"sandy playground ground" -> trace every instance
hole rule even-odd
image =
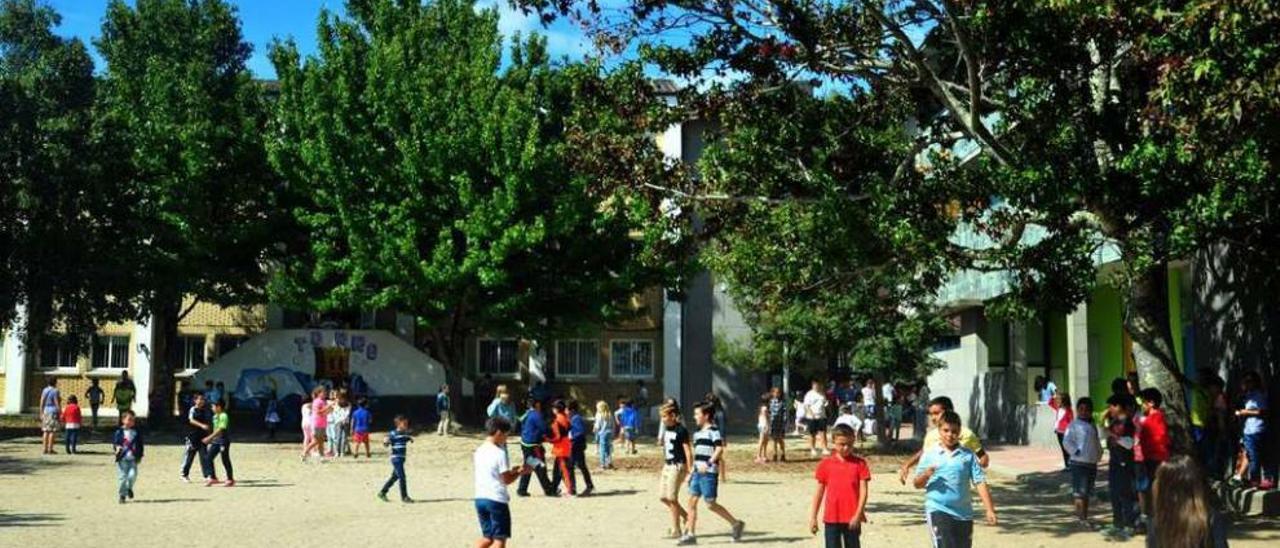
[[[136,489],[137,500],[121,506],[116,500],[115,467],[103,432],[81,446],[82,454],[41,456],[38,438],[27,436],[0,442],[0,547],[118,544],[134,547],[212,545],[243,547],[299,546],[309,542],[327,546],[468,546],[479,535],[472,503],[472,453],[480,438],[469,434],[445,439],[423,431],[409,450],[407,472],[413,504],[380,502],[374,495],[390,471],[379,434],[374,436],[374,459],[302,464],[295,443],[238,442],[233,448],[237,486],[229,489],[179,481],[181,450],[177,434],[151,434]],[[671,546],[675,542],[661,538],[670,521],[656,495],[659,448],[642,444],[639,456],[618,456],[619,470],[595,474],[596,495],[573,499],[546,498],[533,484],[534,497],[513,499],[514,533],[511,545],[524,547]],[[814,462],[797,451],[786,465],[754,465],[754,449],[736,438],[731,446],[727,483],[720,485],[721,502],[748,525],[742,542],[761,546],[821,546],[823,542],[806,531]],[[975,546],[1082,548],[1097,546],[1142,546],[1141,538],[1118,544],[1071,525],[1068,494],[1059,489],[1026,486],[996,476],[991,483],[1002,523],[998,527],[976,526]],[[929,546],[922,517],[922,494],[896,482],[897,456],[873,456],[869,519],[862,538],[863,546]],[[1274,520],[1236,522],[1231,529],[1231,546],[1278,546],[1280,528]],[[700,515],[699,545],[729,544],[728,526],[705,509]],[[1097,502],[1095,515],[1109,520],[1109,505]]]

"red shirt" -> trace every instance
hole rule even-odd
[[[1055,412],[1057,420],[1054,431],[1064,435],[1070,424],[1074,419],[1074,414],[1070,406],[1064,409],[1059,407],[1055,400],[1050,400],[1049,405]]]
[[[821,461],[816,470],[815,477],[819,483],[825,485],[823,523],[849,523],[853,518],[857,510],[861,481],[870,480],[870,473],[866,461],[854,455],[847,461],[834,454]]]
[[[551,426],[551,435],[550,440],[552,444],[552,452],[554,457],[570,457],[572,453],[572,439],[570,435],[571,424],[567,414],[557,414]]]
[[[1143,455],[1147,461],[1163,462],[1168,460],[1170,442],[1164,414],[1160,409],[1153,407],[1146,415],[1142,422],[1139,438]]]
[[[62,421],[65,423],[78,424],[82,423],[82,414],[78,404],[69,404],[63,408]]]

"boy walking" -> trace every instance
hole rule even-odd
[[[532,469],[526,465],[511,467],[506,449],[507,436],[513,426],[503,417],[490,417],[485,424],[486,438],[473,455],[474,471],[475,506],[482,536],[476,543],[476,548],[505,548],[512,531],[511,516],[509,506],[510,496],[506,487],[519,477],[526,477]]]
[[[818,533],[818,511],[823,508],[824,539],[826,548],[860,548],[860,528],[865,519],[865,512],[869,491],[870,472],[865,460],[852,454],[857,431],[847,425],[837,424],[832,431],[833,454],[820,462],[814,474],[818,484],[811,507],[810,530],[812,534]]]
[[[121,425],[114,434],[112,443],[114,456],[118,471],[118,499],[120,504],[124,504],[126,500],[135,498],[133,488],[137,478],[138,466],[144,455],[144,444],[142,436],[135,426],[135,414],[131,411],[125,411],[120,418]]]
[[[705,401],[694,406],[694,415],[698,430],[693,436],[693,457],[694,469],[689,481],[689,491],[690,495],[687,521],[688,527],[677,545],[696,545],[697,507],[700,499],[705,499],[710,510],[724,519],[731,525],[731,537],[734,542],[740,540],[745,526],[744,522],[735,518],[726,508],[718,503],[718,467],[723,456],[724,447],[723,438],[719,430],[713,423],[714,405]]]
[[[99,409],[104,399],[105,395],[99,384],[99,380],[95,378],[90,380],[91,384],[87,390],[85,395],[90,407],[91,412],[92,426],[95,430],[98,426],[98,419]]]
[[[668,403],[661,408],[661,415],[663,422],[662,443],[664,455],[664,465],[661,473],[659,490],[661,502],[667,506],[671,514],[672,526],[668,531],[668,538],[678,538],[682,529],[682,520],[687,519],[688,515],[678,502],[679,488],[685,477],[688,463],[693,460],[687,429],[680,423],[678,407],[674,404]]]
[[[221,454],[221,461],[225,471],[226,478],[225,487],[234,487],[235,483],[230,453],[231,442],[228,431],[229,427],[229,417],[226,411],[225,401],[219,400],[213,403],[213,413],[212,425],[213,431],[201,441],[208,447],[208,455],[209,467],[211,471],[215,470],[214,460]],[[211,486],[217,483],[216,479],[207,481],[206,486]]]
[[[393,469],[391,475],[378,494],[378,498],[384,502],[388,501],[387,494],[391,487],[398,482],[401,501],[405,503],[410,503],[414,501],[407,495],[407,480],[404,468],[407,446],[413,439],[409,434],[409,419],[404,415],[397,415],[394,419],[395,428],[389,433],[383,444],[390,447],[391,454],[390,461]]]
[[[1167,424],[1162,408],[1163,394],[1156,388],[1147,388],[1140,392],[1144,414],[1140,422],[1139,435],[1139,444],[1142,456],[1142,461],[1138,485],[1140,508],[1144,518],[1140,519],[1141,524],[1147,523],[1145,516],[1151,515],[1151,491],[1157,469],[1169,458],[1170,446]]]
[[[522,462],[533,469],[532,473],[535,474],[546,496],[554,496],[555,492],[546,472],[546,462],[545,453],[542,443],[547,437],[547,428],[541,413],[541,402],[530,397],[527,401],[528,408],[522,420],[521,429],[521,440]],[[520,479],[517,490],[517,495],[523,497],[529,496],[528,488],[529,480],[529,474],[523,474]]]
[[[1101,448],[1097,429],[1093,423],[1092,399],[1083,396],[1077,401],[1075,417],[1068,427],[1063,439],[1062,447],[1069,457],[1069,464],[1076,517],[1079,525],[1086,529],[1093,529],[1088,519],[1089,502],[1092,495],[1096,478],[1098,462],[1101,458]]]
[[[928,527],[936,548],[972,548],[973,514],[970,485],[975,485],[985,508],[986,522],[990,525],[997,525],[997,517],[983,469],[974,453],[960,444],[961,421],[959,415],[952,411],[946,411],[940,418],[938,431],[941,444],[925,449],[916,470],[913,484],[916,488],[926,490],[925,510]]]
[[[585,433],[585,421],[581,414],[579,402],[575,400],[569,400],[568,407],[570,418],[570,435],[572,442],[572,464],[575,470],[581,470],[585,487],[581,494],[585,496],[589,495],[595,490],[585,455],[588,443]],[[577,472],[571,471],[571,475]]]
[[[212,430],[212,413],[208,410],[205,394],[197,393],[194,397],[194,402],[187,415],[188,431],[185,438],[185,452],[181,470],[181,480],[190,483],[189,474],[193,460],[198,458],[202,473],[207,485],[219,483],[210,463],[208,457],[207,447],[203,440]]]

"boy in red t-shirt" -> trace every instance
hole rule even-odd
[[[816,534],[818,530],[818,508],[826,506],[823,515],[825,542],[826,548],[860,548],[860,525],[866,521],[865,512],[869,490],[870,471],[866,461],[854,455],[852,449],[856,433],[846,425],[838,425],[832,430],[833,453],[819,463],[815,476],[818,486],[813,500],[810,523],[811,533]]]
[[[551,435],[549,439],[552,445],[552,452],[555,459],[555,466],[552,483],[554,489],[558,488],[563,480],[565,487],[561,494],[566,497],[574,496],[576,492],[573,475],[571,424],[567,411],[567,404],[562,400],[557,400],[553,405],[555,414],[551,427]]]
[[[1140,496],[1140,508],[1144,516],[1151,516],[1150,499],[1150,492],[1158,467],[1169,458],[1170,444],[1166,419],[1162,409],[1163,395],[1157,388],[1148,388],[1141,391],[1142,403],[1144,414],[1138,433],[1142,456],[1141,471],[1137,486]]]

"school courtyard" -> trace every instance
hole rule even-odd
[[[374,436],[374,459],[301,464],[297,444],[247,441],[233,446],[237,487],[225,488],[183,483],[178,474],[182,450],[177,434],[151,434],[136,489],[137,499],[121,506],[116,500],[115,466],[101,434],[82,446],[82,454],[41,456],[38,437],[16,437],[0,442],[0,546],[67,546],[116,541],[135,547],[189,545],[193,542],[242,547],[273,547],[317,542],[337,546],[468,546],[478,535],[472,504],[472,452],[480,438],[470,435],[441,438],[423,431],[409,449],[407,475],[414,504],[378,501],[374,495],[390,471],[380,437]],[[642,444],[639,456],[619,456],[619,470],[595,474],[596,493],[589,497],[566,499],[541,497],[534,481],[532,497],[513,499],[514,547],[628,546],[651,547],[675,545],[661,536],[668,524],[666,511],[656,498],[658,448]],[[748,525],[742,543],[763,546],[822,546],[821,536],[809,535],[807,528],[814,462],[797,451],[787,465],[755,465],[746,439],[734,439],[721,501]],[[992,486],[1002,524],[976,527],[975,546],[1049,547],[1143,546],[1141,537],[1125,543],[1108,542],[1101,534],[1072,526],[1068,496],[1051,481],[1020,483],[997,471]],[[873,455],[869,522],[863,536],[863,546],[926,546],[920,493],[896,481],[897,455]],[[1276,546],[1280,533],[1273,522],[1244,519],[1231,526],[1231,546]],[[700,545],[730,544],[727,525],[705,509],[700,515]],[[1109,515],[1109,506],[1099,502],[1097,516]],[[994,452],[993,459],[1027,458]]]

